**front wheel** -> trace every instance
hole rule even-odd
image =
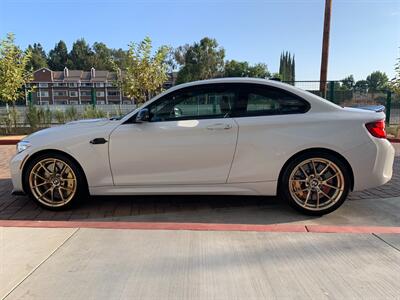
[[[35,158],[28,162],[24,176],[24,186],[26,191],[32,199],[42,207],[53,210],[61,210],[70,207],[86,194],[86,184],[81,170],[77,167],[76,163],[66,156],[56,153],[52,154],[48,153]]]
[[[308,153],[299,156],[291,161],[287,166],[283,174],[280,186],[280,195],[287,200],[292,207],[301,212],[310,215],[323,215],[332,212],[342,205],[348,195],[350,188],[350,174],[342,160],[331,154],[325,153],[320,153],[316,154]]]

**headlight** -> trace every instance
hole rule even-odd
[[[17,146],[17,152],[19,153],[25,150],[31,146],[31,144],[27,141],[22,141],[18,143]]]

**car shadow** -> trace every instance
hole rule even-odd
[[[299,214],[277,198],[273,197],[249,196],[217,196],[213,195],[199,196],[98,196],[82,199],[76,207],[68,210],[55,212],[44,209],[40,207],[26,196],[17,196],[11,195],[12,185],[10,179],[0,179],[0,220],[60,220],[64,221],[73,220],[96,221],[183,222],[246,224],[270,224],[295,222],[317,218]]]

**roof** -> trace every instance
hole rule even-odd
[[[117,79],[116,72],[112,72],[105,70],[95,70],[94,67],[91,71],[75,70],[70,70],[66,68],[64,71],[53,71],[47,68],[42,68],[35,71],[34,74],[44,69],[50,71],[52,75],[52,79],[55,81],[76,82],[77,81],[100,82],[113,81]]]

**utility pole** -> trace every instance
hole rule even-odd
[[[322,97],[326,97],[327,75],[328,66],[329,46],[330,25],[331,15],[332,4],[332,0],[325,0],[325,4],[324,27],[323,32],[322,55],[321,60],[320,83],[320,89],[321,95]]]

